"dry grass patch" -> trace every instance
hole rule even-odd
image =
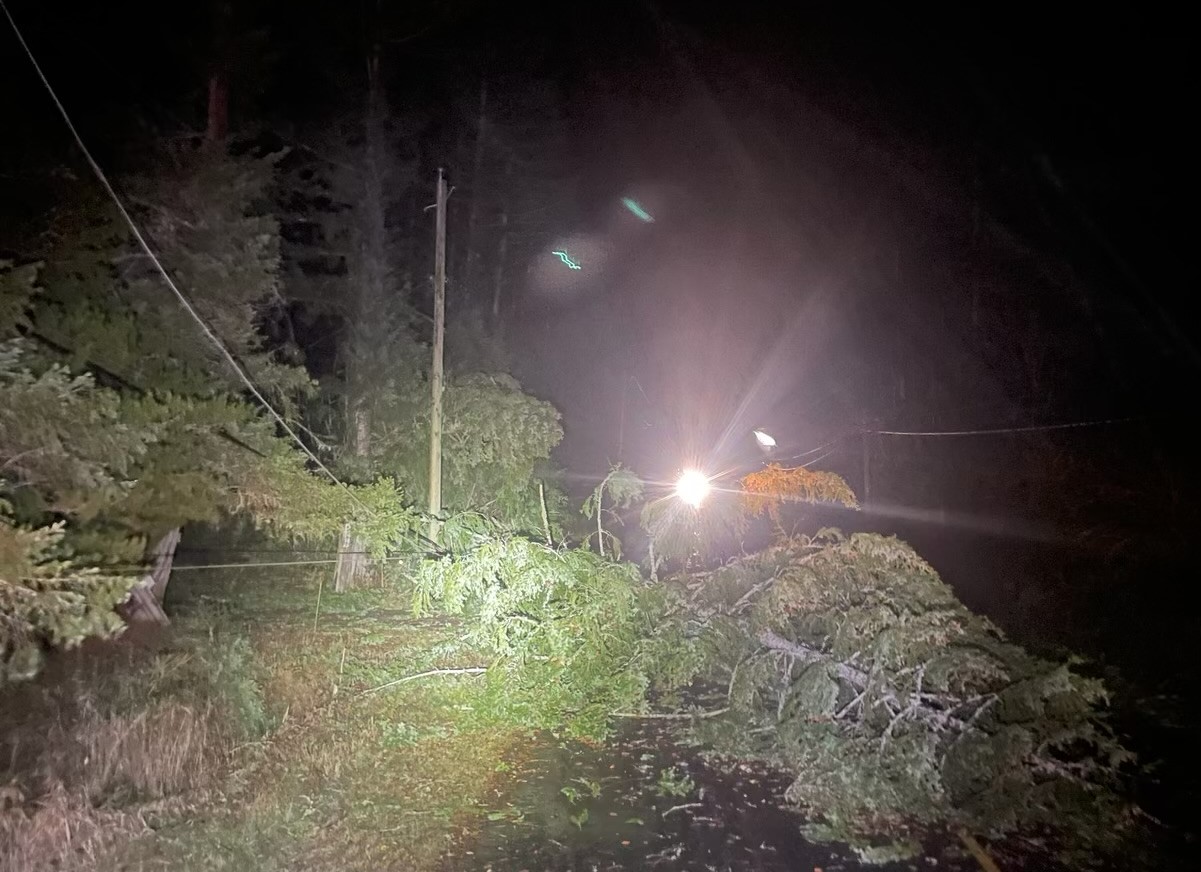
[[[69,791],[59,783],[31,800],[12,804],[0,813],[0,868],[30,872],[46,869],[90,870],[99,868],[98,857],[106,846],[116,840],[131,838],[145,830],[145,825],[138,816],[122,812],[95,808],[80,793]]]
[[[95,648],[50,670],[39,683],[10,689],[4,700],[0,736],[0,784],[7,784],[0,821],[0,869],[46,870],[107,868],[97,859],[111,845],[148,831],[148,824],[176,817],[222,774],[231,749],[265,724],[246,656],[249,649],[237,639],[215,639],[178,637],[165,652],[153,653],[121,645]]]
[[[192,705],[170,700],[154,703],[148,708],[134,713],[114,714],[101,711],[95,699],[86,699],[69,722],[61,718],[47,734],[34,775],[44,788],[53,784],[70,784],[73,791],[94,804],[152,800],[185,792],[204,785],[219,763],[232,738],[228,725],[212,704]]]

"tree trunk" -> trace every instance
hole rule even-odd
[[[384,98],[380,77],[380,46],[376,44],[367,60],[368,90],[364,119],[364,144],[361,198],[355,208],[360,242],[355,275],[357,295],[351,330],[352,339],[347,371],[347,388],[349,396],[349,454],[361,458],[368,456],[370,451],[371,413],[369,402],[372,389],[364,365],[381,339],[380,329],[390,290],[390,271],[384,195],[386,145],[383,127]],[[347,521],[341,531],[334,581],[335,593],[363,585],[369,569],[365,543],[355,532],[351,523]]]
[[[471,186],[471,194],[465,243],[466,251],[464,270],[462,277],[462,288],[471,294],[479,294],[475,284],[479,271],[479,253],[480,241],[477,233],[480,213],[482,208],[483,166],[486,145],[488,88],[486,79],[481,79],[476,133],[472,165]]]
[[[492,285],[492,315],[494,332],[499,336],[501,328],[501,317],[502,297],[507,257],[507,252],[509,237],[509,217],[507,205],[502,204],[501,213],[499,217],[500,233]],[[512,160],[505,164],[505,190],[508,191],[508,182],[512,172]]]
[[[227,136],[229,123],[229,93],[228,72],[232,49],[230,35],[230,17],[232,10],[229,4],[223,3],[216,8],[215,29],[212,48],[213,60],[208,84],[206,144],[223,144]]]
[[[493,325],[495,330],[499,331],[501,320],[501,308],[502,292],[507,253],[508,235],[508,216],[507,211],[502,211],[500,218],[500,236],[493,279],[492,312]]]
[[[348,522],[343,525],[338,545],[338,554],[334,580],[334,591],[339,594],[355,587],[358,577],[363,573],[365,561],[365,555],[361,554],[361,544],[354,535],[352,525]]]
[[[209,79],[206,140],[210,143],[220,143],[224,141],[228,132],[228,87],[222,73],[214,73]]]
[[[366,552],[366,543],[356,535],[350,521],[343,524],[339,540],[337,560],[334,579],[334,592],[340,593],[363,585],[369,571],[369,561]],[[360,402],[352,412],[353,422],[353,433],[352,452],[357,456],[365,456],[369,450],[370,416],[369,411]]]

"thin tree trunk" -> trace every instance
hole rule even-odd
[[[212,50],[214,59],[208,83],[207,118],[205,141],[209,144],[223,144],[228,134],[229,118],[229,88],[227,74],[231,52],[229,19],[232,7],[223,3],[216,8],[215,31]]]
[[[435,262],[434,285],[434,330],[431,367],[431,399],[430,444],[428,485],[430,525],[428,537],[436,543],[439,538],[441,528],[439,518],[442,508],[441,488],[442,484],[442,419],[445,311],[446,215],[446,189],[443,171],[440,167],[438,171],[436,194]]]
[[[334,592],[340,593],[361,585],[369,570],[369,562],[366,553],[366,543],[356,535],[351,522],[345,522],[339,540],[338,554],[334,579]],[[360,401],[353,410],[353,431],[352,454],[361,457],[368,453],[370,438],[370,414]]]
[[[214,72],[209,81],[208,96],[206,141],[210,143],[220,143],[224,141],[228,132],[228,87],[223,74]]]
[[[500,236],[493,279],[492,314],[494,328],[499,330],[500,324],[502,292],[507,253],[508,237],[508,212],[502,212],[500,216]]]
[[[602,487],[598,490],[595,509],[596,509],[597,527],[597,537],[599,554],[603,558],[605,557],[604,538],[603,540],[604,532],[602,524],[602,512],[603,482]]]
[[[501,326],[501,307],[509,237],[509,216],[507,206],[503,205],[499,220],[500,228],[500,235],[492,285],[492,315],[494,331],[499,334]],[[508,191],[508,182],[512,173],[512,160],[505,164],[505,190]]]
[[[354,586],[356,576],[359,570],[356,551],[356,542],[350,521],[343,524],[338,544],[338,552],[334,580],[334,592],[339,593],[347,591]]]
[[[547,545],[553,547],[553,541],[549,521],[545,497],[544,484],[540,480],[538,484],[539,491],[541,515],[546,539]]]
[[[475,288],[475,282],[479,269],[479,241],[477,231],[481,208],[483,181],[483,164],[486,146],[488,91],[487,79],[482,77],[480,87],[477,126],[472,164],[471,193],[465,244],[466,251],[463,286],[469,293],[479,293]]]

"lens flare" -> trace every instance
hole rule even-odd
[[[699,471],[695,470],[687,470],[678,479],[675,490],[677,496],[685,503],[694,508],[698,508],[710,492],[710,483],[708,477]]]
[[[653,222],[654,218],[636,201],[629,197],[623,197],[622,202],[626,209],[642,221],[649,223]]]
[[[556,250],[551,252],[552,255],[558,256],[563,263],[573,270],[579,270],[583,268],[572,259],[570,255],[566,251],[560,250]]]

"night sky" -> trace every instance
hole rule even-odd
[[[1132,418],[1061,443],[1062,450],[1179,503],[1197,472],[1185,426],[1200,359],[1186,305],[1191,291],[1189,84],[1183,23],[1150,10],[1067,14],[1005,6],[926,17],[817,5],[612,2],[551,7],[541,4],[383,4],[388,96],[397,120],[412,124],[419,164],[432,183],[435,166],[460,179],[481,79],[489,80],[494,105],[527,124],[535,148],[548,110],[558,126],[550,187],[571,205],[550,224],[535,221],[510,291],[505,332],[514,371],[528,388],[562,409],[567,435],[556,461],[584,483],[619,459],[655,479],[694,461],[715,469],[754,460],[751,428],[764,427],[796,453],[833,442],[823,463],[861,486],[861,429],[952,430]],[[152,139],[202,129],[215,4],[12,2],[10,6],[78,125],[103,162],[117,173],[137,170]],[[361,97],[365,4],[261,1],[229,7],[234,126],[300,139]],[[1027,461],[1028,442],[875,442],[880,500],[918,510],[1003,518],[1009,529],[1055,519],[1058,494]],[[44,206],[27,173],[59,162],[74,167],[80,186],[92,183],[9,32],[0,37],[2,227],[15,226]],[[451,270],[449,307],[474,305],[454,274]],[[655,222],[643,223],[620,206],[627,195],[645,206]],[[584,268],[572,273],[550,251],[568,248]],[[466,206],[451,197],[452,240]],[[999,476],[1025,496],[995,497]]]

